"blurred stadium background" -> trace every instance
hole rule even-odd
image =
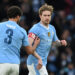
[[[0,22],[5,21],[7,21],[8,20],[7,15],[6,13],[8,8],[13,5],[17,5],[17,6],[21,7],[21,8],[23,12],[23,17],[22,15],[19,23],[20,25],[21,26],[26,29],[27,33],[28,31],[33,25],[34,24],[38,22],[39,22],[40,18],[39,20],[38,10],[42,4],[46,3],[52,5],[53,5],[54,9],[54,12],[52,16],[51,24],[55,26],[59,39],[64,39],[68,42],[68,46],[67,47],[63,47],[63,46],[57,48],[54,46],[52,46],[51,51],[48,57],[48,61],[47,68],[49,75],[75,75],[75,0],[0,0]],[[22,47],[21,49],[21,59],[20,70],[20,74],[18,75],[28,75],[28,72],[26,64],[26,60],[28,55],[26,53]]]

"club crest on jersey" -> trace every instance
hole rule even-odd
[[[50,32],[48,32],[48,36],[50,37]]]

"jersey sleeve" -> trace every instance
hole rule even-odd
[[[57,36],[55,28],[53,27],[54,32],[53,41],[54,42],[58,40],[59,40]]]
[[[39,27],[36,26],[38,25],[34,25],[29,31],[28,33],[33,39],[37,36],[39,35]]]
[[[37,36],[33,33],[31,31],[28,35],[28,39],[29,38],[35,39],[36,37]]]
[[[27,33],[24,29],[23,33],[24,35],[22,42],[22,45],[25,46],[29,46],[28,35],[27,37]]]

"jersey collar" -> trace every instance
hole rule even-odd
[[[41,26],[46,29],[49,30],[49,26],[48,24],[48,28],[42,24],[40,23]]]

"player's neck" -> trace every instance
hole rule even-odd
[[[13,21],[17,23],[17,19],[9,18],[9,21]]]
[[[41,20],[40,23],[47,28],[49,27],[49,24],[44,24]]]

